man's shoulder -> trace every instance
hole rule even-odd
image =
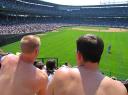
[[[47,80],[48,78],[48,77],[45,71],[43,71],[35,67],[36,68],[37,76],[39,80]]]
[[[66,67],[62,67],[58,69],[55,73],[54,78],[57,79],[61,80],[65,80],[71,77],[75,77],[78,73],[79,72],[77,68],[72,68]]]
[[[2,64],[11,63],[9,64],[14,63],[18,62],[18,56],[13,54],[9,54],[5,56],[4,57],[1,63]]]
[[[126,95],[122,93],[126,93],[127,92],[125,86],[124,87],[123,83],[119,82],[121,81],[114,80],[106,76],[101,83],[101,87],[107,92],[113,91],[114,92],[115,90],[115,94],[117,92],[118,94],[118,92],[123,94],[119,94],[122,95]]]
[[[112,78],[106,76],[103,80],[104,84],[104,85],[109,86],[113,86],[120,87],[124,86],[122,82],[121,84],[121,82],[117,80],[113,80]]]

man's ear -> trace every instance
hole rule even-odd
[[[38,46],[35,50],[35,54],[38,55],[39,51],[39,50]]]
[[[83,56],[78,50],[77,54],[79,59],[83,61],[84,61]]]
[[[78,50],[77,52],[77,62],[79,66],[83,61],[83,57],[82,55]]]
[[[78,50],[77,52],[77,59],[80,60],[81,58],[80,52]]]

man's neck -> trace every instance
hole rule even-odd
[[[21,54],[20,57],[21,60],[26,63],[33,64],[35,60],[35,59],[30,56],[32,55]]]
[[[79,64],[79,67],[83,67],[89,70],[95,71],[98,70],[98,66],[99,68],[98,63],[86,62],[84,64],[83,62],[80,66]]]

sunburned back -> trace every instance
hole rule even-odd
[[[126,95],[127,93],[127,91],[123,84],[121,82],[114,80],[110,79],[112,78],[106,77],[105,77],[100,84],[99,88],[97,90],[96,95]]]
[[[85,93],[82,85],[81,78],[76,76],[80,76],[77,74],[77,71],[76,72],[76,74],[73,75],[72,72],[69,73],[62,70],[62,72],[66,73],[61,75],[63,76],[58,76],[58,78],[56,78],[55,79],[54,91],[53,92],[55,93],[50,95],[85,95]],[[69,70],[68,68],[67,70]],[[56,75],[54,76],[56,77]]]
[[[64,68],[59,70],[56,72],[52,82],[49,85],[49,93],[50,91],[49,95],[126,95],[124,94],[115,94],[116,92],[111,91],[113,88],[110,89],[108,87],[111,87],[111,84],[111,83],[109,83],[110,85],[108,86],[105,83],[107,79],[109,79],[111,78],[105,77],[98,71],[92,71],[84,69],[85,68],[77,67],[79,68],[72,69],[68,68]],[[112,88],[113,87],[115,86],[112,86]],[[109,81],[111,80],[107,80]],[[105,89],[107,88],[109,89]]]
[[[37,73],[37,69],[30,64],[23,63],[22,61],[19,61],[19,58],[13,55],[9,55],[7,59],[6,57],[2,64],[2,67],[0,73],[0,95],[35,95],[35,94],[38,90],[38,84],[39,84],[37,80],[38,80],[39,77],[36,76],[38,76]]]

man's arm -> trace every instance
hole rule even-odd
[[[54,95],[54,78],[48,83],[47,90],[47,95]]]
[[[37,95],[47,95],[47,90],[48,78],[46,74],[44,77],[43,76],[41,80],[40,81],[40,85],[39,83],[40,87],[39,91]]]

